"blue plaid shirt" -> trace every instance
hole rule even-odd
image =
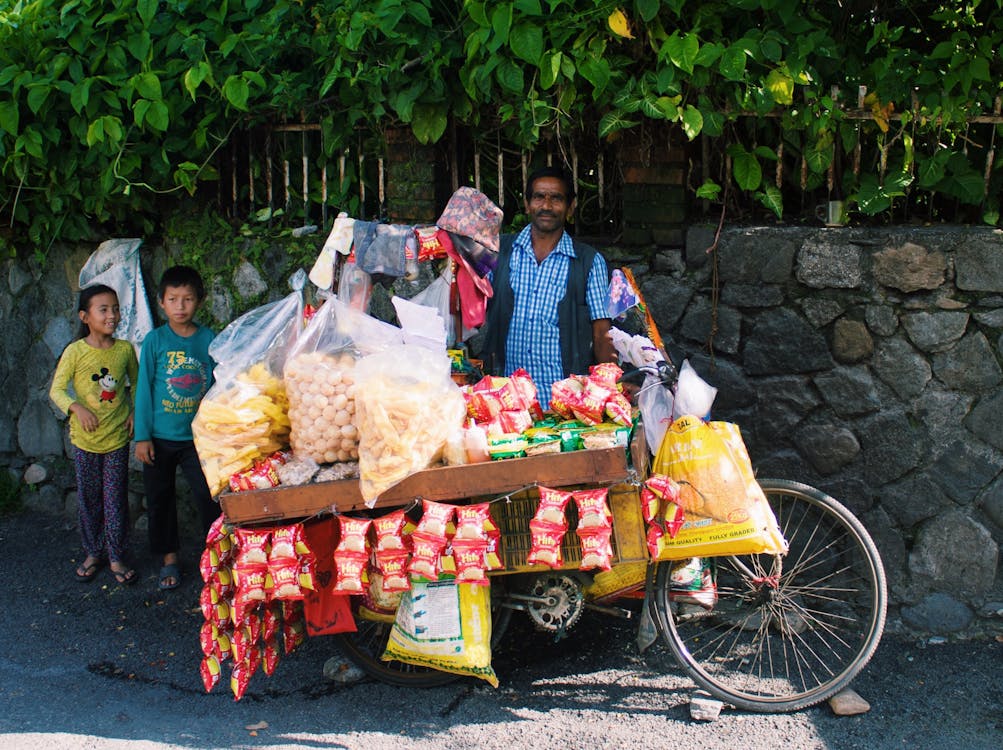
[[[576,256],[571,238],[565,231],[554,250],[541,263],[537,263],[532,245],[531,227],[527,225],[514,240],[510,262],[510,280],[515,299],[513,315],[506,342],[505,359],[507,376],[520,367],[528,372],[537,386],[540,405],[545,411],[549,406],[552,384],[564,377],[558,323],[558,304],[564,297],[568,279],[570,260]],[[587,302],[592,320],[608,317],[606,306],[608,291],[606,262],[600,253],[596,253],[586,286]]]

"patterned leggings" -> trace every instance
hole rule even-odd
[[[127,552],[128,530],[128,510],[127,489],[129,448],[128,444],[119,449],[103,454],[90,453],[77,448],[74,455],[78,493],[78,519],[84,550],[89,556],[116,562],[123,561]]]

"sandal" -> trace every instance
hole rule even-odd
[[[134,569],[129,568],[119,571],[113,570],[111,571],[119,585],[132,585],[137,581],[138,577]]]
[[[159,586],[160,590],[172,590],[178,588],[181,582],[181,575],[179,565],[176,563],[162,565],[159,575]]]
[[[96,575],[103,566],[103,561],[99,559],[96,559],[88,565],[81,564],[77,569],[75,573],[77,581],[85,583],[93,581]]]

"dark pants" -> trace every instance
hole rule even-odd
[[[124,561],[127,552],[128,530],[128,501],[127,497],[129,446],[125,446],[105,454],[90,453],[75,447],[74,459],[77,482],[79,527],[85,552],[93,558],[109,560],[116,563]]]
[[[179,465],[191,490],[194,503],[199,513],[204,539],[211,525],[220,513],[219,507],[211,495],[200,465],[193,441],[178,442],[153,438],[154,465],[143,465],[143,475],[148,517],[148,529],[151,551],[157,556],[179,551],[179,541],[176,484],[176,470]]]

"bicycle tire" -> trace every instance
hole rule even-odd
[[[795,711],[817,704],[845,688],[870,661],[883,634],[887,603],[887,583],[878,550],[865,528],[853,514],[835,499],[811,486],[789,480],[765,479],[759,481],[790,546],[787,555],[754,555],[711,558],[716,574],[717,600],[709,610],[698,605],[673,603],[670,563],[660,563],[656,572],[654,606],[658,626],[670,650],[696,684],[723,702],[746,711],[772,713]]]
[[[344,655],[367,675],[385,683],[404,687],[427,688],[441,686],[462,679],[460,675],[402,662],[397,660],[383,661],[381,657],[385,650],[393,624],[389,622],[369,620],[356,617],[358,632],[337,634],[335,637]],[[494,606],[494,596],[492,602],[492,631],[491,645],[494,649],[508,626],[512,610],[502,606]],[[493,593],[498,582],[492,580]]]

